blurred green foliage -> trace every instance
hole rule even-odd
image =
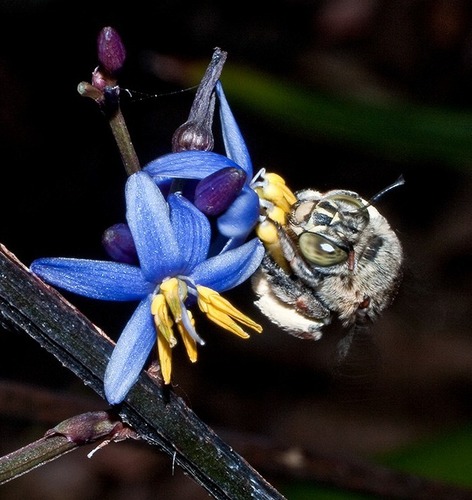
[[[414,160],[442,162],[449,166],[470,172],[472,153],[472,113],[443,108],[427,106],[394,98],[383,102],[358,99],[320,92],[312,92],[278,80],[266,74],[248,68],[227,63],[222,78],[225,90],[232,103],[250,109],[252,113],[295,134],[322,138],[345,145],[350,144],[379,155],[400,161],[410,161]],[[194,67],[191,73],[193,82],[198,81],[203,68],[199,65]]]

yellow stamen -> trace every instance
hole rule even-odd
[[[293,192],[289,189],[284,180],[280,175],[273,173],[268,173],[264,176],[269,182],[278,186],[282,190],[284,198],[290,204],[288,205],[293,205],[297,200],[297,199]]]
[[[157,329],[162,335],[171,348],[176,345],[177,341],[174,335],[172,327],[173,326],[173,322],[169,315],[167,306],[165,298],[162,294],[157,294],[153,299],[151,305],[151,313],[153,316],[155,325]],[[158,334],[158,338],[160,337]]]
[[[191,336],[180,321],[176,325],[182,339],[187,352],[187,354],[191,362],[197,362],[197,346],[196,342],[192,336]],[[193,326],[195,323],[193,317],[190,311],[187,310],[188,316]]]
[[[224,328],[245,339],[248,335],[233,319],[246,326],[251,328],[259,333],[262,332],[262,327],[247,316],[242,313],[232,305],[229,301],[225,299],[217,292],[207,287],[197,285],[198,299],[198,304],[200,308],[208,317],[208,318]]]
[[[271,244],[279,241],[277,229],[274,223],[270,220],[266,218],[266,219],[257,225],[256,229],[256,233],[260,240],[265,244]]]
[[[207,318],[209,319],[219,326],[235,334],[241,338],[246,339],[250,337],[248,333],[243,330],[235,321],[228,316],[215,311],[215,315],[210,312],[207,313]]]
[[[182,309],[181,305],[187,296],[187,288],[186,284],[182,281],[174,277],[163,282],[160,286],[160,291],[164,296],[168,306],[171,311],[175,321],[178,322],[181,320],[182,314]]]
[[[266,218],[263,222],[259,223],[255,230],[257,235],[264,245],[266,249],[279,266],[289,274],[291,271],[288,263],[283,253],[278,235],[277,228],[273,222],[270,219]]]
[[[172,349],[168,342],[162,335],[157,335],[157,343],[159,359],[162,376],[165,384],[169,384],[171,379],[172,365]]]
[[[263,199],[270,201],[286,213],[289,212],[290,208],[296,201],[296,197],[286,185],[284,179],[278,175],[273,173],[268,173],[263,176],[264,181],[263,186],[256,189],[258,196]]]
[[[279,207],[274,205],[272,208],[266,210],[268,217],[282,225],[285,225],[286,221],[286,212],[282,210],[283,209]]]

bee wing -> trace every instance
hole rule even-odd
[[[344,389],[352,394],[360,391],[364,393],[377,382],[379,373],[382,365],[382,358],[376,341],[369,324],[354,324],[349,329],[347,333],[336,345],[335,359],[333,369],[333,375],[336,380],[343,385]]]

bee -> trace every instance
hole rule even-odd
[[[333,317],[338,317],[343,327],[360,327],[376,319],[384,309],[390,305],[397,293],[402,276],[403,250],[398,237],[387,221],[373,205],[384,193],[404,183],[402,176],[397,181],[380,192],[368,202],[355,192],[346,190],[331,190],[323,193],[312,189],[301,190],[295,193],[297,201],[292,205],[284,225],[275,223],[277,234],[277,246],[268,247],[260,267],[252,278],[252,286],[257,298],[255,305],[270,321],[294,336],[306,339],[317,340],[321,338],[323,327],[331,323]]]

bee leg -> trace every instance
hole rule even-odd
[[[314,289],[306,287],[301,280],[292,275],[287,275],[273,260],[270,256],[266,256],[261,264],[273,292],[277,298],[286,304],[294,307],[296,311],[310,318],[321,320],[330,317],[330,312],[319,300]]]

